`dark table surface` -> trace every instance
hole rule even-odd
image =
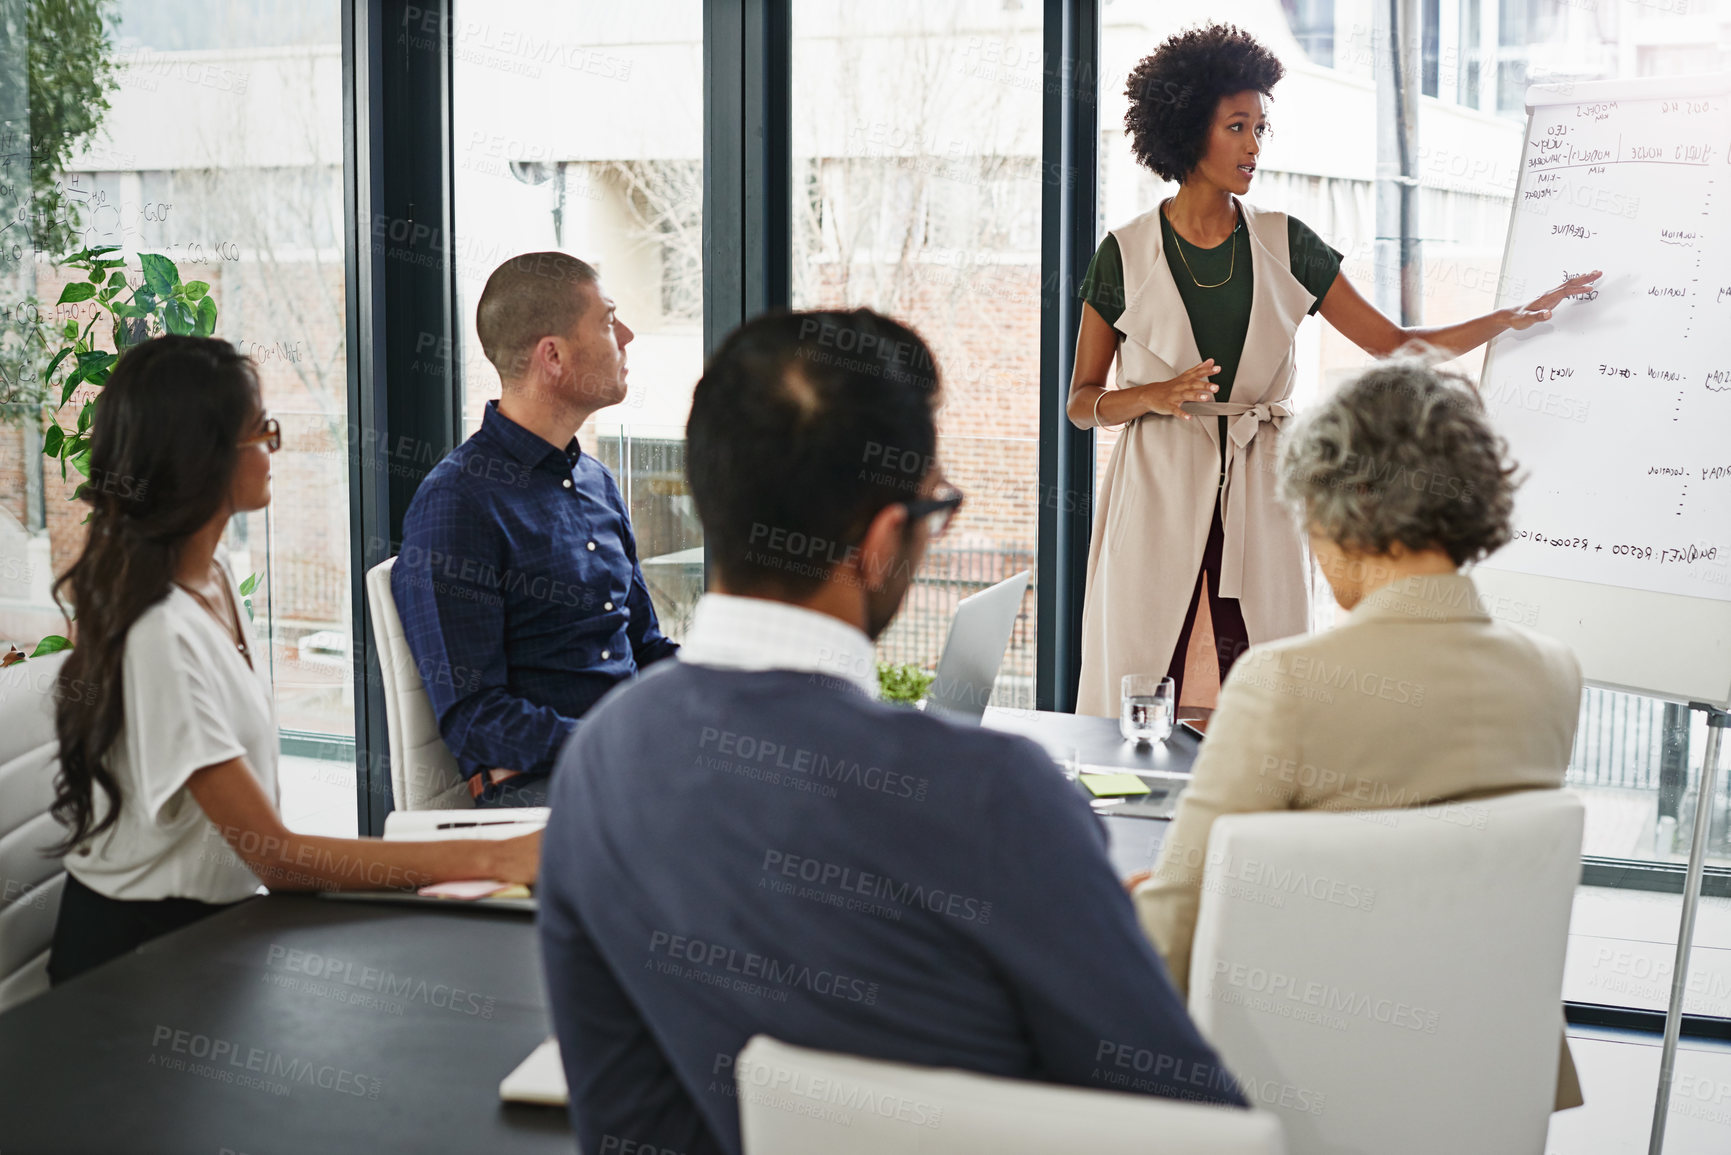
[[[497,1085],[550,1031],[533,920],[526,914],[344,902],[284,895],[254,899],[155,942],[0,1015],[0,1149],[6,1155],[317,1155],[346,1152],[570,1153],[575,1149],[564,1110],[500,1104]]]
[[[4,1155],[293,1155],[379,1151],[478,1153],[574,1151],[564,1110],[500,1104],[497,1085],[550,1031],[533,920],[525,914],[464,907],[350,902],[278,894],[253,900],[161,939],[0,1016],[0,1152]],[[1147,773],[1158,790],[1162,775],[1188,772],[1199,743],[1181,730],[1166,743],[1138,749],[1120,738],[1115,719],[993,709],[984,724],[1028,735],[1061,757],[1075,749],[1087,765]],[[1123,876],[1152,865],[1167,824],[1114,812],[1103,810],[1114,865]]]
[[[1021,734],[1041,744],[1059,763],[1074,755],[1085,772],[1132,772],[1143,776],[1152,793],[1144,798],[1118,802],[1102,800],[1096,807],[1105,824],[1112,863],[1122,878],[1153,867],[1168,823],[1149,818],[1169,818],[1201,746],[1198,736],[1178,727],[1165,742],[1139,746],[1122,738],[1116,719],[1039,711],[988,708],[982,725]],[[1187,709],[1182,713],[1206,716],[1209,711]]]

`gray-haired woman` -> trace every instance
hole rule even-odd
[[[1520,789],[1561,787],[1570,756],[1582,689],[1578,663],[1566,646],[1488,613],[1463,565],[1482,559],[1510,540],[1515,469],[1470,383],[1414,357],[1382,362],[1289,425],[1278,462],[1278,493],[1296,514],[1345,617],[1330,630],[1251,648],[1231,671],[1187,789],[1152,874],[1130,879],[1140,919],[1180,990],[1187,990],[1191,949],[1210,828],[1221,814],[1294,809],[1346,810],[1412,806]],[[1565,1047],[1559,1077],[1557,1108],[1580,1104],[1579,1088]]]

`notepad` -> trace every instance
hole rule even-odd
[[[1127,773],[1094,774],[1085,773],[1078,775],[1078,779],[1095,797],[1124,797],[1145,795],[1151,792],[1150,788],[1134,774]]]
[[[457,839],[504,839],[532,833],[545,827],[550,813],[549,807],[532,808],[502,808],[486,810],[450,809],[412,811],[396,810],[386,817],[383,838],[390,841],[408,840],[415,841]]]
[[[499,1092],[502,1101],[527,1103],[549,1106],[565,1106],[568,1102],[568,1090],[557,1040],[550,1036],[536,1048],[523,1062],[501,1081]]]
[[[530,889],[522,884],[509,884],[494,880],[464,880],[434,884],[422,887],[416,892],[419,896],[460,900],[473,900],[485,898],[507,898],[526,899],[532,896]]]

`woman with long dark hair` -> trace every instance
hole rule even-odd
[[[56,596],[76,614],[75,647],[62,670],[56,710],[61,763],[53,812],[64,826],[67,878],[48,967],[55,984],[254,893],[261,881],[274,890],[380,889],[467,878],[530,882],[538,863],[539,834],[504,841],[402,842],[305,836],[286,829],[277,810],[277,733],[271,688],[240,611],[240,595],[219,542],[233,515],[264,508],[270,502],[270,456],[280,445],[280,430],[264,410],[254,366],[224,340],[168,336],[143,343],[122,355],[96,406],[84,500],[91,506],[85,547],[56,585]]]

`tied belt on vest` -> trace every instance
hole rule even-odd
[[[1272,423],[1277,430],[1295,412],[1283,401],[1254,403],[1198,401],[1183,403],[1182,408],[1195,416],[1227,417],[1229,446],[1226,468],[1220,475],[1220,496],[1223,533],[1222,571],[1219,577],[1219,596],[1239,599],[1242,595],[1246,529],[1245,488],[1248,484],[1247,450],[1264,423]]]

